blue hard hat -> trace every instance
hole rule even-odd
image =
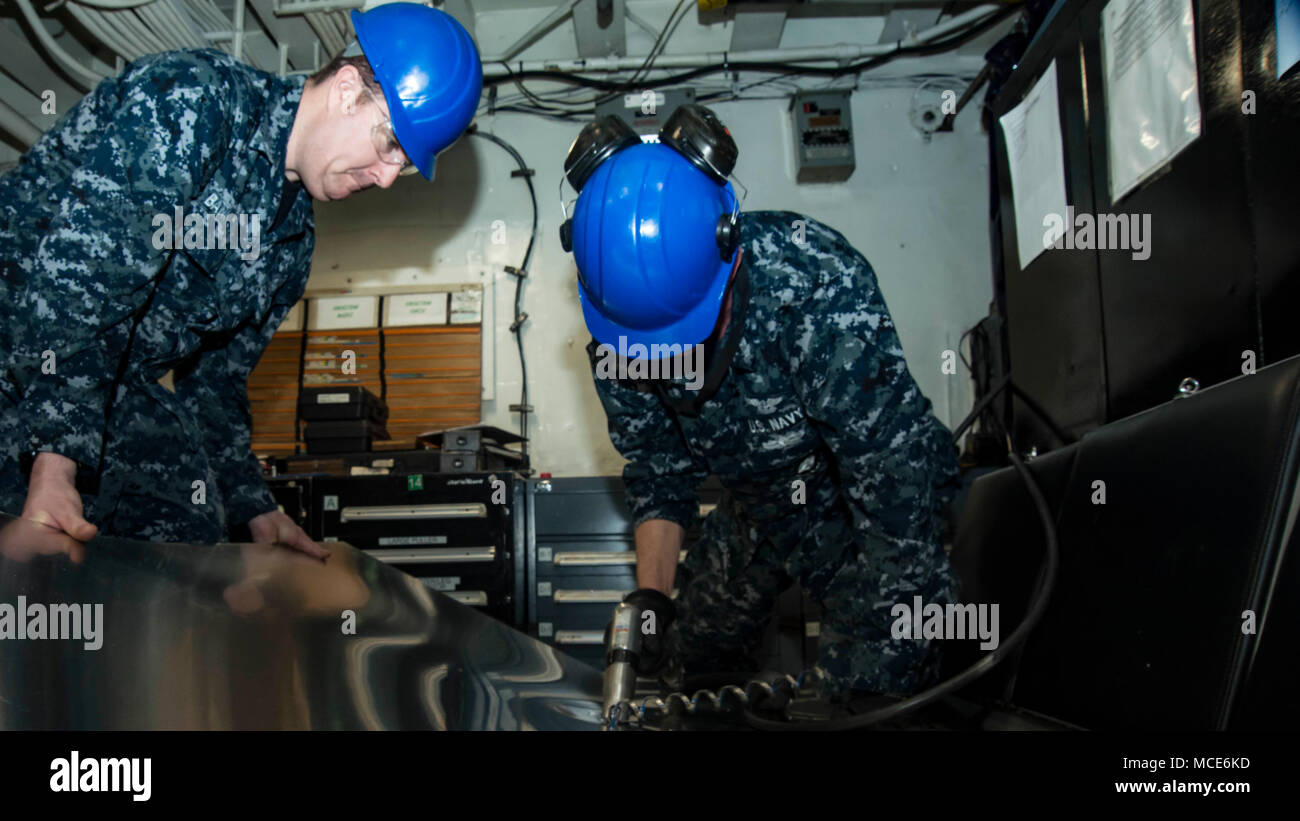
[[[598,342],[618,347],[620,335],[628,344],[694,345],[710,336],[721,310],[735,256],[720,261],[717,231],[719,219],[734,212],[737,200],[730,184],[719,184],[668,145],[649,143],[624,148],[601,163],[581,187],[572,222],[572,246],[579,274],[579,296],[587,327]]]
[[[394,133],[409,159],[426,179],[432,180],[436,155],[454,143],[469,125],[476,112],[482,88],[482,67],[478,50],[466,29],[448,13],[415,3],[399,2],[378,6],[363,13],[354,10],[350,15],[362,50],[388,102]]]

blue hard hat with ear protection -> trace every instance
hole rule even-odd
[[[351,17],[360,46],[387,101],[395,135],[404,152],[426,179],[433,179],[436,155],[454,143],[474,119],[482,89],[482,66],[477,47],[466,29],[448,13],[416,3],[397,2],[381,5],[364,12],[352,11]]]
[[[690,105],[679,108],[660,131],[660,143],[642,143],[629,126],[610,116],[587,126],[572,147],[565,165],[567,177],[579,194],[572,218],[561,227],[562,244],[574,253],[579,273],[579,294],[586,325],[598,342],[618,347],[620,336],[629,344],[643,344],[655,359],[653,345],[693,345],[706,340],[717,323],[738,247],[738,200],[727,178],[735,164],[736,147],[728,132],[706,108]]]

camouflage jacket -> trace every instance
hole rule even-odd
[[[779,540],[789,521],[810,522],[850,510],[855,536],[863,546],[900,545],[934,531],[935,506],[950,497],[957,475],[955,446],[908,371],[896,332],[869,263],[835,230],[794,212],[747,212],[741,216],[743,259],[749,278],[749,303],[741,322],[734,313],[726,334],[741,333],[728,374],[694,417],[675,412],[668,405],[689,392],[686,379],[671,380],[662,392],[637,383],[599,377],[597,346],[589,347],[597,393],[605,409],[612,443],[628,461],[623,472],[627,501],[636,524],[659,517],[689,528],[697,521],[697,485],[712,472],[732,496],[742,524]]]
[[[263,73],[214,50],[191,50],[152,55],[128,64],[118,77],[108,78],[63,116],[0,182],[0,378],[28,436],[23,449],[55,451],[102,475],[116,462],[129,485],[133,466],[149,459],[149,445],[136,441],[154,418],[190,434],[218,480],[228,522],[238,523],[275,507],[251,451],[246,379],[282,318],[304,291],[315,240],[311,196],[284,178],[285,149],[306,80]],[[188,481],[157,491],[165,498],[188,497]],[[156,383],[169,370],[175,371],[175,394]]]

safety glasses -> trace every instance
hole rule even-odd
[[[416,172],[417,168],[412,164],[399,143],[393,130],[391,118],[385,117],[382,121],[374,124],[371,133],[372,144],[381,161],[389,165],[402,166],[399,175],[405,176]],[[369,89],[362,87],[377,111],[382,111],[379,102]]]

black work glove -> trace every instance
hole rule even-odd
[[[639,632],[641,647],[637,669],[638,675],[653,677],[660,673],[667,659],[667,634],[676,616],[676,609],[672,600],[661,592],[648,588],[641,588],[625,596],[623,601],[641,609],[639,623],[633,627]]]

